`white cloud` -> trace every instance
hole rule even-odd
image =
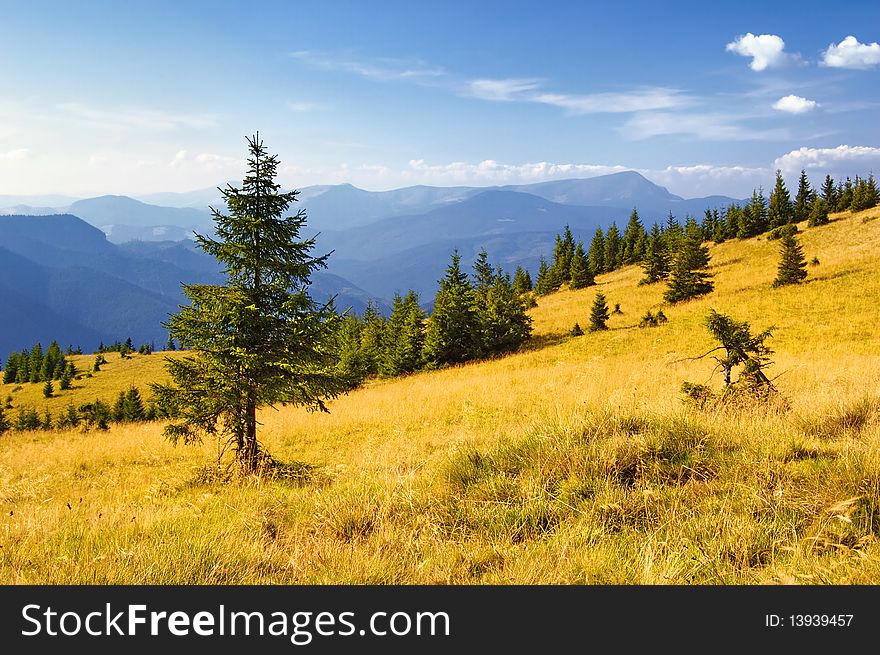
[[[841,165],[855,164],[862,169],[860,174],[865,175],[870,167],[880,168],[880,148],[868,146],[858,146],[840,145],[834,148],[812,148],[804,147],[792,151],[774,160],[775,167],[787,171],[797,171],[803,169],[830,169],[839,169]]]
[[[748,33],[739,37],[726,45],[726,50],[744,56],[753,58],[749,66],[756,71],[762,71],[768,68],[782,65],[788,57],[784,51],[785,44],[783,39],[777,35],[767,34],[756,35]]]
[[[781,98],[772,105],[774,109],[785,112],[796,114],[806,113],[814,109],[818,106],[816,101],[811,100],[795,95],[788,95]]]
[[[753,129],[741,124],[742,117],[721,113],[684,113],[662,112],[644,112],[634,115],[619,131],[627,138],[633,140],[642,140],[656,136],[675,135],[688,135],[707,140],[722,141],[776,139],[783,139],[789,136],[786,129],[767,130]]]
[[[535,103],[556,106],[577,114],[598,113],[624,113],[680,107],[690,103],[691,99],[680,90],[662,87],[653,87],[639,88],[626,92],[604,92],[588,94],[566,94],[541,91],[538,80],[526,78],[511,78],[507,79],[477,79],[469,81],[465,87],[465,95],[491,101],[514,101]]]
[[[66,117],[86,123],[96,127],[118,130],[139,129],[154,131],[166,131],[180,128],[203,129],[218,126],[218,121],[215,116],[204,114],[179,114],[147,108],[135,107],[97,108],[74,102],[60,103],[57,107]]]
[[[305,113],[330,109],[330,107],[322,103],[302,101],[289,101],[285,104],[289,110],[296,113]]]
[[[633,90],[627,93],[600,93],[580,95],[570,95],[547,93],[539,94],[530,99],[536,102],[553,105],[567,109],[577,113],[624,113],[680,107],[690,103],[690,99],[678,90],[658,87]]]
[[[0,160],[7,161],[21,161],[30,158],[32,154],[31,150],[27,148],[20,148],[9,150],[4,152],[0,152]]]
[[[856,69],[867,69],[873,66],[880,65],[880,45],[876,42],[865,44],[860,43],[853,35],[845,37],[839,44],[830,44],[823,54],[822,65],[830,67]]]
[[[311,66],[325,70],[337,70],[356,74],[365,78],[378,81],[417,81],[442,77],[446,74],[442,68],[429,66],[420,60],[407,60],[388,58],[381,58],[370,60],[346,58],[312,51],[298,51],[290,53],[290,56]]]
[[[542,162],[519,164],[505,164],[489,159],[476,163],[458,162],[436,165],[427,164],[423,159],[409,161],[409,169],[401,172],[401,177],[407,182],[412,183],[416,182],[438,184],[505,184],[528,183],[554,179],[560,179],[576,177],[590,177],[624,171],[631,169],[618,165],[579,164]]]
[[[469,81],[467,85],[468,95],[485,100],[498,101],[511,101],[521,99],[522,94],[535,90],[538,86],[538,81],[533,79],[478,79]]]
[[[192,155],[186,150],[179,150],[168,164],[169,167],[174,168],[190,167],[194,165],[202,169],[209,170],[222,170],[234,168],[242,168],[243,162],[236,158],[210,153],[203,153]]]

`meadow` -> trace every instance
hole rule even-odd
[[[809,272],[806,283],[773,289],[779,242],[758,238],[709,246],[715,292],[675,306],[662,304],[663,284],[638,285],[643,270],[631,266],[597,278],[598,286],[541,297],[532,311],[534,336],[525,350],[506,357],[389,380],[376,380],[329,403],[329,415],[287,407],[262,409],[262,443],[293,474],[222,481],[216,473],[217,443],[175,448],[162,439],[162,423],[112,424],[109,430],[6,432],[0,438],[0,584],[876,584],[880,579],[880,224],[880,207],[856,214],[835,214],[830,225],[800,230]],[[767,371],[788,404],[697,408],[683,401],[680,385],[687,380],[721,389],[721,378],[711,358],[697,359],[715,345],[702,323],[710,308],[748,322],[757,332],[773,325],[773,363]],[[164,377],[162,352],[123,359],[113,352],[102,370],[52,399],[43,399],[40,385],[0,385],[0,398],[54,412],[99,397],[111,403],[120,390]],[[584,327],[597,289],[623,312],[611,315],[608,331],[569,337],[574,322]],[[652,328],[638,328],[643,313],[661,308],[670,321]],[[95,356],[82,355],[76,366],[87,371]]]

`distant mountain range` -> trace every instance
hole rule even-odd
[[[337,306],[361,312],[371,298],[385,311],[394,292],[418,291],[424,306],[429,307],[454,248],[461,252],[463,265],[470,266],[483,247],[493,263],[511,271],[519,264],[535,274],[541,257],[550,258],[555,237],[567,224],[587,248],[595,230],[616,222],[621,231],[635,208],[646,227],[671,213],[681,219],[688,215],[699,217],[708,209],[742,201],[722,196],[684,199],[632,171],[597,177],[491,187],[445,187],[415,186],[380,192],[365,191],[348,184],[304,187],[293,210],[304,208],[308,217],[303,237],[317,236],[318,254],[332,251],[329,271],[314,275],[313,294],[319,300],[338,294]],[[166,342],[167,336],[160,324],[183,300],[180,283],[211,283],[221,278],[215,262],[195,247],[192,231],[210,235],[214,223],[208,206],[224,209],[220,192],[215,188],[182,193],[160,193],[141,197],[109,196],[81,199],[58,196],[0,196],[0,301],[13,321],[4,321],[0,333],[0,353],[52,337],[88,348],[97,340],[113,341],[130,336],[136,341]],[[15,269],[27,274],[3,275]]]
[[[136,241],[121,245],[110,243],[103,232],[72,214],[45,216],[0,216],[0,305],[4,319],[0,324],[0,358],[40,341],[44,347],[55,338],[61,346],[80,346],[87,351],[94,350],[100,342],[110,343],[131,337],[136,344],[153,342],[158,348],[164,345],[168,335],[162,325],[187,299],[182,293],[182,283],[222,284],[223,277],[215,260],[196,248],[193,241],[163,242]],[[369,294],[337,275],[322,271],[313,274],[311,292],[315,300],[324,301],[335,295],[337,308],[362,312],[371,298]],[[388,309],[382,300],[376,299],[382,309]]]

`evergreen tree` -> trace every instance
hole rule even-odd
[[[708,248],[702,245],[702,235],[696,230],[686,230],[678,250],[674,258],[664,299],[672,304],[711,292],[714,286],[711,280],[711,276],[706,270],[709,259]]]
[[[18,431],[23,431],[36,430],[40,428],[41,422],[40,418],[36,410],[32,408],[20,407],[18,411],[14,427]]]
[[[146,411],[140,393],[136,387],[132,386],[124,393],[123,408],[123,412],[124,420],[130,422],[137,422],[144,421],[146,417]]]
[[[808,227],[814,227],[826,224],[829,222],[828,209],[828,204],[824,198],[820,197],[815,200],[812,205],[808,219]]]
[[[60,390],[66,390],[70,389],[72,379],[73,375],[71,373],[70,366],[66,366],[59,380],[59,386]]]
[[[71,429],[77,427],[81,420],[78,412],[73,406],[69,404],[63,414],[58,418],[58,427],[62,429]]]
[[[434,308],[428,323],[425,339],[424,352],[425,361],[431,366],[461,363],[479,357],[481,343],[480,324],[475,305],[475,295],[466,275],[460,270],[460,254],[455,250],[445,276],[439,283],[440,287],[435,298]]]
[[[770,195],[769,206],[767,214],[770,228],[775,228],[790,223],[794,220],[795,216],[794,208],[791,201],[790,195],[787,189],[780,170],[777,169],[776,176],[775,186]]]
[[[835,210],[839,212],[846,211],[850,209],[853,199],[853,193],[854,191],[852,182],[850,178],[846,176],[846,179],[839,185],[837,193],[837,203]]]
[[[588,256],[591,271],[596,275],[605,272],[606,268],[605,251],[605,239],[601,228],[597,228],[593,238],[589,249]]]
[[[385,349],[379,371],[381,375],[392,376],[414,372],[422,367],[422,355],[425,337],[424,330],[425,313],[419,306],[418,295],[411,289],[405,297],[395,294],[391,313],[387,323]]]
[[[11,427],[10,423],[6,417],[3,407],[0,407],[0,435],[8,431]]]
[[[172,384],[154,386],[155,395],[180,411],[180,420],[166,425],[165,434],[172,442],[197,443],[205,432],[231,445],[240,469],[249,473],[257,469],[264,457],[257,436],[257,409],[264,405],[295,404],[314,410],[328,411],[325,403],[349,387],[334,365],[333,338],[339,319],[331,302],[318,306],[308,294],[311,273],[326,266],[327,255],[312,257],[315,239],[299,240],[306,218],[304,209],[289,217],[283,216],[300,192],[281,193],[276,180],[278,157],[268,154],[258,136],[249,139],[248,171],[240,189],[229,185],[221,190],[229,216],[212,209],[216,237],[196,235],[198,246],[221,264],[226,276],[226,285],[184,285],[184,291],[191,301],[167,323],[170,335],[192,352],[184,358],[165,358]]]
[[[494,276],[494,271],[488,260],[488,254],[485,249],[481,249],[477,256],[474,265],[474,282],[473,286],[475,291],[478,295],[485,295],[489,288],[493,284]]]
[[[684,236],[682,226],[676,218],[670,211],[667,216],[666,224],[662,232],[665,248],[668,253],[672,253],[677,251],[680,243]]]
[[[522,298],[515,292],[508,276],[504,275],[499,267],[493,285],[487,294],[485,306],[481,310],[480,315],[483,332],[483,353],[491,355],[515,351],[531,335],[531,319],[528,315]]]
[[[590,265],[582,243],[578,242],[573,256],[571,262],[571,274],[570,289],[579,289],[595,284],[594,276],[590,268]]]
[[[36,343],[33,347],[30,353],[29,368],[30,382],[35,383],[40,381],[41,373],[43,362],[43,351],[40,343]]]
[[[644,250],[640,247],[644,245],[645,229],[635,208],[624,231],[622,246],[622,264],[635,264],[641,262],[644,255]]]
[[[29,370],[30,366],[30,353],[26,349],[19,352],[18,367],[16,375],[15,382],[19,384],[30,381],[30,374]]]
[[[849,209],[853,212],[860,211],[874,207],[878,204],[878,193],[873,175],[871,175],[868,180],[857,178],[853,190],[851,203]]]
[[[807,277],[806,264],[802,247],[798,242],[794,233],[787,233],[782,236],[780,243],[780,260],[777,277],[773,283],[774,287],[800,282]]]
[[[363,325],[361,332],[361,344],[360,348],[362,361],[365,366],[366,375],[377,375],[385,347],[386,320],[379,312],[374,302],[370,300],[367,305],[362,321]]]
[[[740,222],[737,233],[737,238],[744,239],[752,237],[767,231],[769,226],[767,204],[763,194],[763,190],[759,187],[753,191],[752,197],[740,214]]]
[[[655,223],[652,227],[646,252],[642,262],[645,275],[639,284],[651,284],[666,279],[669,274],[669,255],[666,246],[665,241],[662,236],[659,226]]]
[[[362,337],[363,325],[354,314],[346,314],[340,324],[335,335],[336,343],[336,350],[338,359],[337,366],[340,372],[340,376],[349,380],[350,388],[354,388],[363,382],[370,374],[370,363],[366,357],[362,348]]]
[[[620,234],[615,222],[613,222],[605,234],[605,271],[608,272],[618,269],[622,262],[621,241]]]
[[[800,222],[808,219],[815,199],[816,195],[812,188],[803,168],[800,173],[798,188],[794,205],[794,222]]]
[[[569,282],[571,277],[571,264],[575,249],[575,245],[573,236],[568,225],[566,225],[563,235],[557,235],[556,238],[552,260],[549,270],[551,283],[553,290],[558,289],[561,285]]]
[[[837,195],[835,183],[831,175],[826,175],[822,188],[821,197],[826,202],[827,211],[834,211],[837,201]]]
[[[609,318],[609,311],[605,296],[602,292],[598,292],[591,307],[589,331],[592,332],[608,329],[606,323]]]
[[[535,284],[535,291],[537,295],[545,295],[551,293],[554,289],[548,265],[545,259],[541,256],[538,273]]]
[[[19,363],[19,354],[14,352],[9,355],[3,371],[3,376],[2,380],[4,384],[9,384],[15,382],[18,373]]]
[[[521,266],[517,266],[513,281],[513,286],[516,293],[521,294],[526,293],[532,290],[533,286],[531,278],[527,270],[523,269]]]
[[[47,380],[44,385],[42,390],[45,398],[49,398],[53,396],[54,390],[53,385],[51,380]]]

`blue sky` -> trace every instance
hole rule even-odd
[[[880,3],[858,0],[837,8],[825,2],[698,3],[626,2],[213,2],[3,2],[0,47],[0,194],[135,194],[205,188],[241,178],[246,136],[257,130],[282,161],[281,182],[290,187],[346,182],[375,191],[414,184],[485,185],[590,176],[632,168],[685,197],[718,193],[742,197],[758,185],[770,186],[776,167],[793,183],[801,167],[813,174],[861,174],[880,169]]]

